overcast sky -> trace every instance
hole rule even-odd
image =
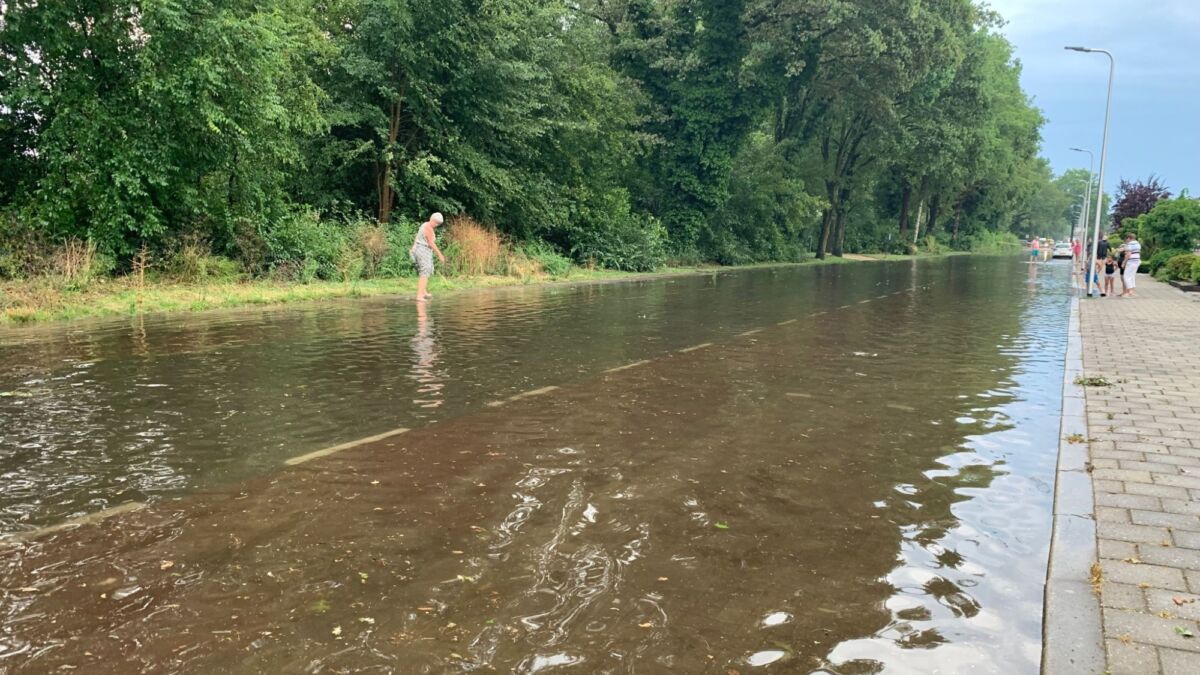
[[[1022,85],[1048,119],[1043,131],[1043,152],[1057,173],[1076,166],[1087,167],[1087,155],[1068,151],[1071,146],[1092,149],[1099,164],[1109,60],[1103,55],[1063,51],[1064,44],[1109,49],[1117,59],[1105,185],[1111,190],[1121,177],[1135,179],[1157,174],[1175,195],[1186,186],[1193,197],[1200,196],[1200,0],[989,0],[989,4],[1009,22],[1002,30],[1015,46],[1016,55],[1023,65]]]

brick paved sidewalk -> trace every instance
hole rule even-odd
[[[1101,600],[1108,668],[1112,675],[1162,673],[1200,673],[1200,297],[1139,276],[1138,298],[1082,299],[1080,308],[1084,374],[1116,383],[1110,387],[1088,387],[1086,401],[1100,560],[1103,576]]]

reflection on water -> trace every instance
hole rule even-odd
[[[1036,672],[1067,306],[1066,266],[1047,265],[1035,276],[1018,260],[960,258],[931,262],[765,270],[632,284],[474,293],[416,309],[409,303],[375,301],[282,312],[244,313],[37,335],[14,333],[0,339],[0,390],[30,395],[0,397],[0,466],[6,480],[0,531],[28,529],[129,500],[151,500],[150,508],[0,548],[1,667],[40,672],[70,665],[91,672],[729,672]],[[283,471],[282,459],[398,427],[410,430]]]

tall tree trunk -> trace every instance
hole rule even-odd
[[[930,205],[927,233],[931,236],[935,231],[940,210],[940,194],[935,194],[932,198]]]
[[[392,102],[389,120],[388,142],[381,165],[381,169],[378,173],[378,187],[379,201],[378,220],[382,223],[389,223],[394,200],[394,190],[392,186],[392,172],[395,159],[396,144],[400,126],[401,100],[398,98]]]
[[[832,245],[832,252],[835,257],[843,257],[844,251],[845,226],[846,206],[849,202],[849,189],[844,187],[839,192],[838,204],[835,213],[835,221]]]
[[[906,183],[903,188],[899,222],[900,238],[902,241],[907,242],[907,238],[906,234],[909,227],[909,212],[912,193],[912,189],[910,185]]]
[[[816,255],[817,259],[824,259],[826,256],[825,252],[829,239],[832,226],[832,219],[833,207],[831,206],[824,211],[817,243],[816,248]]]

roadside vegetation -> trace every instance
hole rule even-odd
[[[1068,231],[1087,176],[1054,176],[1038,154],[1042,116],[1019,87],[1019,68],[996,14],[967,0],[846,0],[817,4],[800,0],[506,0],[482,5],[472,0],[197,0],[186,3],[62,1],[0,3],[0,272],[6,308],[54,306],[27,299],[161,285],[378,286],[413,275],[407,254],[417,223],[435,209],[448,214],[446,278],[553,278],[606,271],[644,272],[671,266],[789,262],[855,253],[913,254],[957,250],[1008,250],[1022,237]]]
[[[1140,269],[1160,280],[1200,283],[1200,256],[1194,252],[1200,249],[1200,200],[1190,198],[1185,192],[1176,198],[1153,176],[1144,181],[1120,181],[1112,213],[1109,241],[1114,249],[1122,244],[1127,234],[1134,233],[1142,245],[1142,264]]]

